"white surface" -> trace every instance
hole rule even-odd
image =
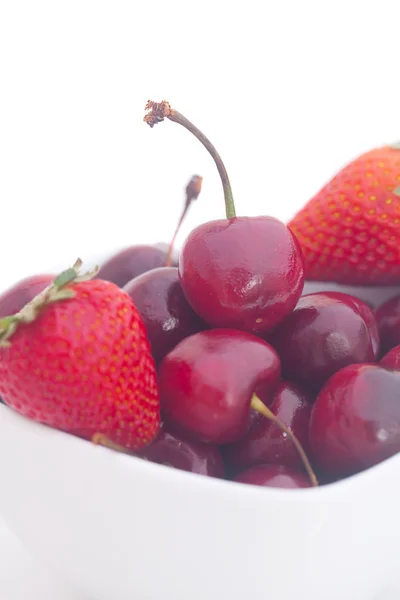
[[[76,596],[66,590],[64,586],[56,582],[50,572],[36,563],[6,526],[2,520],[0,520],[0,597],[6,600],[77,600]]]
[[[389,600],[398,587],[400,522],[398,518],[400,454],[359,475],[331,486],[304,490],[282,490],[243,485],[190,474],[117,453],[56,431],[23,418],[4,406],[0,406],[0,479],[2,483],[0,511],[25,544],[84,595],[94,600],[160,600],[205,600],[241,600],[245,597],[260,598],[266,593],[275,600],[291,600],[296,597],[312,600]]]

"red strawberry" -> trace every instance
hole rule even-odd
[[[387,285],[400,283],[400,144],[392,147],[387,146],[375,149],[361,156],[342,169],[291,221],[289,225],[300,243],[304,255],[307,280],[332,281],[346,284]]]
[[[78,276],[77,265],[57,277],[54,283],[16,315],[0,320],[0,394],[5,402],[21,414],[34,420],[93,441],[121,449],[136,450],[151,442],[158,432],[160,423],[159,399],[155,368],[143,323],[130,297],[113,283]]]

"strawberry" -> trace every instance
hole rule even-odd
[[[290,221],[289,226],[297,238],[304,254],[307,280],[332,281],[345,284],[388,285],[400,283],[400,144],[392,146],[380,147],[362,155],[345,167],[311,199],[301,211]]]
[[[144,325],[130,297],[113,283],[85,276],[79,277],[80,262],[58,276],[53,283],[17,314],[0,320],[0,394],[6,404],[25,416],[63,431],[121,450],[138,450],[154,439],[158,432],[160,423],[160,409],[155,367]]]

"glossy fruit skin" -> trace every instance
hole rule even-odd
[[[217,446],[194,441],[189,439],[183,435],[175,432],[163,424],[159,433],[156,439],[140,453],[140,456],[152,462],[167,465],[179,469],[202,475],[219,478],[223,478],[224,474],[224,465],[221,453]]]
[[[157,247],[148,245],[137,245],[126,248],[111,257],[101,266],[97,278],[112,282],[121,288],[134,278],[143,273],[165,265],[167,255],[165,251]]]
[[[283,374],[285,378],[296,382],[309,389],[317,390],[338,370],[352,363],[374,362],[375,358],[370,331],[358,308],[358,304],[362,301],[338,292],[324,292],[302,296],[292,313],[274,331],[269,339],[281,358]],[[370,311],[373,319],[372,312],[366,304],[364,309]]]
[[[377,464],[400,451],[400,373],[388,370],[377,365],[350,365],[335,374],[322,389],[313,407],[310,424],[310,444],[313,458],[318,466],[327,473],[337,477],[347,476]]]
[[[300,488],[306,488],[311,487],[311,483],[304,474],[283,466],[266,464],[254,466],[238,475],[234,479],[234,481],[244,483],[266,487],[283,488],[291,489]]]
[[[90,440],[95,433],[102,433],[112,441],[134,451],[149,443],[158,432],[160,423],[160,408],[155,366],[143,323],[129,296],[112,283],[99,280],[93,280],[67,285],[76,293],[73,298],[46,305],[33,323],[21,324],[10,339],[10,348],[0,348],[0,394],[5,403],[24,416]]]
[[[373,352],[375,360],[379,359],[381,347],[380,336],[378,325],[374,311],[372,307],[361,299],[351,295],[347,295],[347,302],[351,301],[365,322],[367,326],[370,335]],[[336,297],[341,300],[341,292],[330,292],[330,298]]]
[[[400,344],[400,296],[395,296],[377,308],[375,314],[379,330],[381,342],[381,348],[382,354],[387,352],[392,348]]]
[[[400,197],[393,192],[400,184],[400,145],[396,147],[383,147],[375,149],[362,155],[350,163],[319,191],[290,222],[289,226],[298,239],[304,255],[306,276],[308,280],[331,281],[341,283],[367,285],[388,285],[400,283]]]
[[[218,220],[205,223],[194,229],[188,237],[181,251],[179,261],[179,273],[183,290],[187,299],[197,314],[211,326],[233,328],[257,334],[265,333],[274,327],[294,308],[302,291],[304,280],[303,262],[297,241],[285,225],[273,217],[241,217],[228,220]]]
[[[400,371],[400,345],[392,348],[383,356],[379,363],[382,366],[389,369],[396,370]]]
[[[255,391],[264,403],[270,402],[280,377],[280,360],[274,349],[264,341],[248,333],[229,329],[215,329],[197,333],[181,341],[163,360],[158,370],[158,378],[163,413],[165,420],[194,440],[218,444],[233,442],[247,432],[250,419],[250,400]]]
[[[12,315],[18,312],[29,302],[47,287],[50,285],[55,278],[56,275],[44,274],[26,277],[15,284],[0,295],[0,318]]]
[[[292,441],[274,424],[260,415],[257,420],[246,434],[236,442],[223,448],[224,458],[231,471],[236,472],[260,464],[275,464],[303,471],[303,463]],[[290,382],[282,381],[279,385],[269,409],[292,431],[299,441],[307,455],[309,448],[309,426],[312,404],[314,398]]]
[[[161,267],[142,274],[129,282],[123,288],[132,299],[145,325],[153,356],[157,364],[171,350],[183,339],[207,327],[199,318],[188,303],[183,293],[179,279],[177,267]]]

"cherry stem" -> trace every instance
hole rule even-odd
[[[105,434],[99,432],[92,435],[91,441],[96,445],[100,445],[104,447],[121,453],[130,454],[130,452],[125,448],[109,439]]]
[[[225,166],[219,154],[214,146],[206,136],[192,123],[183,115],[177,111],[173,109],[167,101],[163,101],[159,103],[149,100],[145,108],[149,112],[145,115],[144,120],[151,127],[167,118],[172,121],[181,125],[195,136],[207,150],[213,158],[219,173],[222,183],[224,193],[226,214],[227,219],[235,218],[236,214],[231,185],[229,179]]]
[[[172,255],[176,238],[190,206],[193,201],[197,199],[201,191],[203,178],[197,175],[193,175],[187,186],[185,191],[186,195],[185,203],[179,220],[173,236],[168,249],[166,261],[165,266],[171,266],[172,262]]]
[[[315,474],[307,456],[300,442],[290,429],[286,427],[258,397],[256,394],[253,394],[251,401],[251,407],[273,423],[284,433],[288,436],[296,448],[301,458],[311,482],[314,487],[318,487],[318,482]]]

